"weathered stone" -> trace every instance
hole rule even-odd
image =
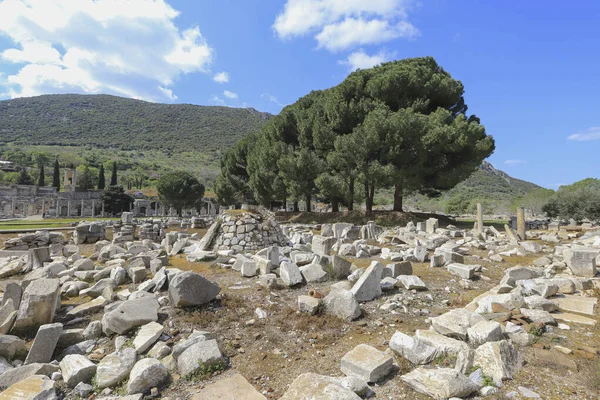
[[[426,344],[435,348],[440,352],[452,355],[457,355],[463,352],[469,352],[470,348],[465,342],[445,336],[433,330],[417,330],[415,333],[415,338],[420,340]]]
[[[283,261],[280,266],[279,271],[280,276],[286,286],[290,287],[299,284],[303,282],[303,278],[301,273],[297,265],[293,263],[287,261]]]
[[[57,399],[56,393],[54,387],[54,381],[43,375],[32,375],[14,384],[4,391],[0,393],[0,400],[53,400]]]
[[[480,346],[475,350],[474,365],[481,367],[484,374],[491,377],[498,386],[502,386],[502,381],[508,379],[512,379],[517,370],[519,369],[521,364],[518,353],[512,344],[508,339],[503,341],[491,342],[486,343]]]
[[[60,363],[60,366],[64,381],[69,387],[73,387],[82,382],[90,382],[96,371],[96,365],[83,355],[66,355]]]
[[[558,310],[558,306],[551,301],[543,297],[538,295],[531,296],[525,297],[524,296],[524,300],[528,308],[534,310],[542,310],[550,312]]]
[[[403,261],[386,265],[384,270],[389,270],[391,274],[390,277],[396,278],[400,275],[413,275],[413,270],[412,265],[410,261]],[[385,273],[382,275],[386,275]]]
[[[315,254],[329,256],[333,254],[332,249],[333,245],[336,243],[336,239],[331,237],[326,237],[318,235],[314,235],[312,239],[312,250]]]
[[[418,290],[427,290],[427,287],[421,279],[415,275],[398,275],[397,278],[398,282],[402,284],[408,291],[413,289]]]
[[[364,344],[359,344],[352,350],[345,354],[342,358],[340,367],[343,373],[349,376],[356,376],[368,382],[377,382],[390,373],[393,367],[393,357],[389,354],[384,353],[371,346]]]
[[[216,382],[207,385],[192,397],[191,400],[216,400],[220,399],[245,400],[266,400],[266,398],[255,389],[243,376],[236,372],[234,375],[221,379]]]
[[[161,359],[171,354],[171,349],[165,342],[159,341],[148,351],[148,356],[152,358]]]
[[[432,318],[431,321],[432,328],[439,333],[446,336],[462,340],[466,340],[467,338],[468,329],[480,322],[485,321],[482,316],[462,308],[451,310],[437,317]]]
[[[574,275],[585,277],[594,277],[597,271],[596,258],[600,252],[598,249],[586,248],[573,248],[571,249],[566,249],[563,253],[564,258],[567,265]]]
[[[88,296],[94,298],[101,296],[104,289],[107,287],[115,288],[117,286],[115,281],[110,278],[102,278],[91,287],[80,292],[80,296]]]
[[[303,295],[298,297],[298,310],[301,312],[308,313],[312,315],[316,314],[319,309],[320,303],[319,299],[309,296]]]
[[[464,279],[471,279],[475,276],[475,272],[481,267],[477,265],[468,265],[456,263],[452,263],[447,266],[449,272],[459,276]]]
[[[150,322],[142,326],[138,332],[133,342],[133,345],[138,354],[142,354],[154,344],[158,339],[162,333],[164,329],[162,325],[155,322]]]
[[[523,308],[519,311],[526,317],[533,322],[539,323],[543,323],[545,325],[556,325],[556,322],[552,315],[549,312],[537,309],[527,309]]]
[[[101,321],[93,321],[89,323],[89,324],[84,330],[82,334],[84,339],[87,340],[100,338],[102,334],[102,326]]]
[[[397,330],[389,342],[389,347],[397,354],[405,358],[413,364],[427,364],[434,360],[440,353],[433,347],[416,338],[411,337]]]
[[[214,339],[197,342],[181,353],[177,358],[178,371],[182,376],[186,376],[194,372],[201,367],[215,365],[223,362],[223,357],[217,343]]]
[[[340,289],[338,290],[332,290],[323,300],[324,308],[326,313],[349,321],[359,318],[362,312],[358,302],[352,292],[347,290]]]
[[[151,297],[137,299],[124,301],[109,312],[104,314],[102,321],[103,332],[108,335],[113,333],[122,334],[127,332],[134,328],[157,320],[158,316],[159,303],[155,298]]]
[[[332,264],[331,262],[332,270],[332,277],[339,280],[345,279],[350,275],[351,271],[352,263],[344,258],[337,255],[333,255],[332,258]]]
[[[131,371],[128,383],[127,384],[127,394],[144,393],[155,387],[159,386],[161,384],[168,378],[168,372],[164,365],[161,364],[158,360],[151,358],[145,358],[138,361],[134,366]]]
[[[109,301],[102,296],[100,296],[86,303],[81,304],[77,306],[68,312],[67,311],[67,315],[71,317],[80,317],[89,314],[97,312],[103,309],[109,302]]]
[[[16,354],[24,353],[26,349],[25,346],[25,341],[16,336],[10,335],[0,335],[0,356],[10,361],[14,358]]]
[[[360,277],[351,290],[356,300],[360,302],[365,301],[369,301],[382,295],[380,284],[383,270],[383,264],[374,260],[371,264]]]
[[[467,332],[469,343],[476,346],[489,342],[502,340],[503,334],[502,328],[501,324],[496,321],[481,321],[476,323],[467,329]]]
[[[567,295],[556,297],[552,298],[552,302],[557,305],[560,310],[564,311],[568,311],[580,313],[590,315],[595,315],[595,310],[598,302],[598,298],[592,297],[586,297]]]
[[[172,306],[176,307],[195,306],[204,304],[213,300],[220,292],[220,287],[214,282],[206,279],[199,274],[189,271],[179,273],[173,278],[169,280],[169,299]]]
[[[0,375],[0,389],[4,389],[16,383],[35,375],[43,375],[48,376],[59,370],[59,366],[52,364],[46,364],[34,363],[14,368],[6,371]]]
[[[96,382],[98,388],[101,389],[115,386],[128,377],[131,370],[135,365],[137,357],[136,351],[131,348],[126,348],[110,354],[104,357],[99,363],[97,367]]]
[[[334,378],[313,373],[305,373],[296,378],[289,387],[280,400],[360,400],[360,397],[351,390],[340,385],[338,381]]]
[[[45,324],[51,323],[54,317],[56,308],[60,300],[60,283],[58,279],[38,279],[29,284],[23,293],[21,303],[19,309],[13,328],[14,331],[23,331],[33,329]]]
[[[208,340],[213,338],[210,333],[202,331],[195,331],[185,340],[180,341],[176,344],[175,344],[172,350],[172,355],[176,358],[178,358],[180,354],[188,348],[197,343],[203,341]]]
[[[49,363],[52,359],[53,353],[63,330],[63,325],[59,323],[42,325],[38,330],[33,343],[25,360],[24,364],[39,363]]]
[[[327,273],[320,264],[313,263],[300,267],[299,269],[306,282],[310,283],[317,282],[323,282],[328,280],[328,276]]]
[[[460,372],[454,369],[447,368],[429,369],[420,367],[399,378],[416,391],[429,396],[437,400],[444,400],[450,398],[461,398],[466,397],[479,389],[479,386],[474,383],[468,378]]]
[[[0,308],[0,334],[7,334],[12,328],[15,320],[17,316],[17,309],[14,305],[13,299],[9,298],[3,304]]]

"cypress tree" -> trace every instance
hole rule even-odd
[[[41,187],[45,186],[45,175],[44,166],[41,162],[40,165],[40,166],[38,182],[39,183],[36,185]]]
[[[117,178],[117,163],[115,160],[113,163],[112,173],[110,186],[116,186],[118,185]]]
[[[104,166],[102,163],[100,166],[98,178],[98,186],[97,184],[98,190],[104,190],[105,188],[105,177]]]
[[[54,165],[53,178],[53,182],[52,186],[56,188],[58,192],[59,190],[60,192],[60,175],[59,164],[58,159],[56,159]]]

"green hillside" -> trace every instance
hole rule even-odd
[[[157,150],[172,152],[193,150],[206,153],[217,152],[227,149],[248,133],[259,130],[271,115],[259,112],[251,108],[236,108],[182,104],[160,104],[106,95],[84,95],[66,94],[62,95],[49,95],[0,101],[0,142],[24,145],[81,146],[127,150]]]

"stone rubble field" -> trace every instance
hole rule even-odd
[[[127,213],[109,236],[101,223],[81,223],[71,236],[45,232],[9,237],[0,258],[0,399],[237,399],[329,400],[376,399],[530,399],[600,399],[600,333],[598,322],[600,231],[593,228],[528,232],[523,241],[509,228],[461,229],[451,225],[440,227],[437,218],[387,229],[370,222],[361,226],[344,223],[309,225],[277,223],[272,214],[236,210],[223,212],[208,229],[192,233],[194,226],[204,226],[205,221],[138,223]]]

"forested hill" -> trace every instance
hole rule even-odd
[[[241,138],[251,132],[258,131],[272,115],[249,108],[234,108],[215,106],[201,106],[185,104],[161,104],[107,95],[89,95],[59,94],[0,101],[0,142],[29,145],[88,146],[126,150],[156,150],[171,154],[181,151],[196,151],[207,153],[229,149]]]
[[[510,176],[504,172],[495,168],[485,160],[478,170],[466,180],[460,183],[453,189],[449,193],[450,195],[459,193],[474,198],[483,198],[499,200],[511,199],[515,197],[523,196],[532,191],[540,188],[540,186],[530,182],[517,179]]]

